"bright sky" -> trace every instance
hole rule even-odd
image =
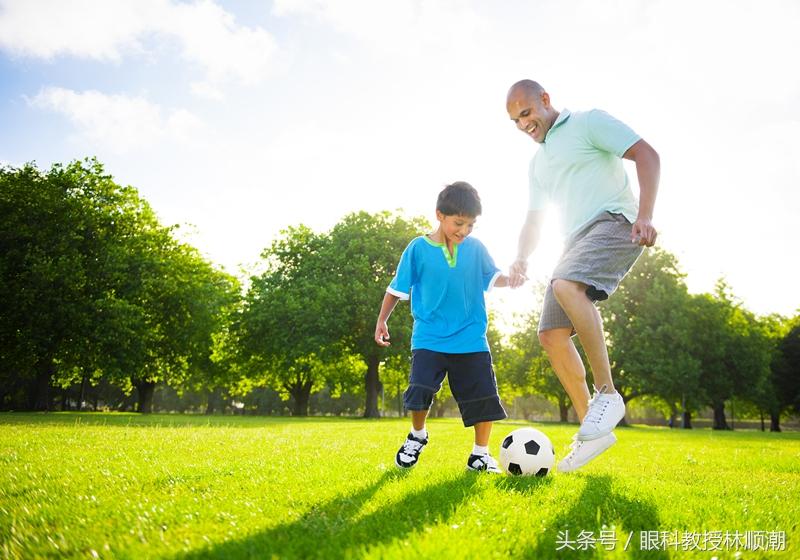
[[[527,202],[527,167],[537,145],[515,129],[504,109],[507,89],[516,79],[533,78],[545,86],[556,109],[603,109],[630,125],[661,153],[662,179],[654,223],[660,232],[659,244],[678,256],[693,292],[708,291],[723,275],[748,308],[756,312],[793,314],[800,306],[797,221],[800,216],[800,4],[796,1],[597,0],[573,1],[276,0],[271,1],[77,0],[0,0],[0,161],[16,165],[35,160],[41,168],[95,154],[119,183],[134,185],[166,223],[191,224],[187,238],[215,262],[234,273],[251,264],[283,227],[300,223],[325,231],[350,211],[397,209],[434,220],[435,196],[445,184],[459,179],[471,182],[481,193],[485,210],[475,230],[503,269],[512,261]],[[561,244],[551,223],[532,265],[536,280],[548,277]],[[531,291],[497,292],[490,300],[505,318],[532,305]]]

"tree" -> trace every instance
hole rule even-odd
[[[626,401],[644,395],[658,396],[671,408],[673,419],[680,410],[684,415],[683,427],[691,427],[690,414],[700,403],[696,398],[699,380],[698,362],[692,353],[693,336],[691,318],[688,311],[690,299],[684,280],[685,276],[679,269],[675,256],[656,247],[645,251],[612,297],[600,306],[608,341],[609,355],[615,385]]]
[[[42,173],[31,163],[20,169],[0,168],[0,366],[6,387],[27,393],[27,408],[45,410],[50,408],[50,386],[57,367],[70,368],[80,363],[85,356],[87,335],[91,325],[92,309],[86,305],[93,295],[88,277],[89,264],[101,254],[91,227],[92,217],[83,202],[83,198],[92,198],[95,193],[82,191],[81,185],[72,180],[72,169],[55,166],[47,173]]]
[[[210,332],[215,329],[220,292],[236,293],[232,278],[212,268],[194,249],[173,239],[174,229],[161,226],[151,208],[132,187],[118,186],[95,159],[54,166],[45,174],[33,167],[0,170],[0,248],[0,287],[3,311],[0,317],[0,368],[5,376],[30,387],[30,408],[45,409],[50,407],[49,387],[54,381],[64,387],[79,380],[84,388],[105,376],[129,391],[132,382],[140,389],[140,409],[147,412],[156,380],[181,381],[188,370],[210,352]]]
[[[762,399],[759,403],[763,409],[768,411],[770,418],[770,431],[779,432],[781,415],[785,412],[790,410],[800,414],[800,315],[791,320],[787,320],[777,317],[769,317],[764,320],[773,340],[774,348],[769,374],[764,383],[764,390],[760,392]]]
[[[523,317],[518,329],[509,338],[508,344],[499,351],[493,350],[498,366],[498,370],[503,373],[500,377],[501,394],[507,399],[530,394],[541,395],[558,407],[560,422],[567,422],[571,402],[552,367],[546,354],[538,338],[539,311],[535,310]],[[532,288],[539,299],[544,295],[545,285],[540,285]]]
[[[359,356],[366,364],[365,381],[366,397],[364,417],[379,417],[378,398],[381,387],[379,368],[381,361],[398,354],[408,354],[411,329],[410,314],[399,307],[393,314],[391,320],[392,346],[383,349],[374,343],[375,322],[386,288],[393,277],[402,252],[409,242],[430,225],[422,218],[407,219],[398,214],[386,212],[371,214],[362,211],[345,216],[330,232],[330,244],[325,247],[325,261],[329,266],[326,281],[328,300],[327,312],[335,319],[337,342],[351,354]]]
[[[750,398],[768,374],[772,355],[768,337],[753,315],[734,299],[725,283],[721,280],[717,285],[715,294],[701,294],[692,298],[693,354],[700,364],[700,394],[713,411],[714,416],[712,428],[717,429],[730,429],[725,416],[725,401],[735,396]]]
[[[309,395],[325,381],[320,363],[337,356],[338,349],[334,348],[337,314],[329,312],[326,280],[327,272],[322,252],[330,242],[326,235],[317,234],[305,226],[287,228],[261,255],[267,269],[261,275],[251,278],[251,286],[246,295],[242,312],[236,328],[241,361],[248,376],[259,380],[266,385],[287,393],[294,399],[294,415],[307,415]]]

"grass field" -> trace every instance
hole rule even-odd
[[[472,434],[453,419],[429,421],[431,441],[415,470],[399,473],[392,460],[408,429],[408,420],[307,419],[96,414],[13,414],[0,414],[0,554],[4,558],[403,558],[800,558],[800,433],[685,431],[638,427],[618,429],[619,444],[579,472],[533,479],[470,473],[464,470]],[[550,436],[560,458],[575,426],[536,425]],[[495,456],[503,436],[522,423],[504,422],[496,425],[490,446]]]

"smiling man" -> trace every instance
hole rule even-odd
[[[654,245],[657,233],[651,222],[659,180],[660,160],[655,150],[626,125],[601,110],[582,112],[558,111],[551,104],[549,94],[534,80],[522,80],[512,85],[507,96],[507,111],[517,128],[540,145],[529,166],[529,210],[519,238],[517,259],[511,267],[510,286],[517,287],[524,281],[529,257],[537,245],[545,207],[551,203],[559,210],[565,240],[565,249],[547,287],[538,328],[539,338],[581,421],[569,453],[558,465],[559,472],[570,472],[582,466],[617,442],[613,430],[625,414],[625,406],[613,383],[601,317],[595,305],[612,294],[646,246]],[[578,335],[587,356],[594,380],[595,394],[591,398],[582,361],[572,340],[574,334]],[[633,194],[621,158],[635,161],[640,189],[639,201]]]

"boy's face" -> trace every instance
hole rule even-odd
[[[440,223],[440,229],[447,242],[459,244],[471,234],[477,218],[460,215],[445,215],[437,210],[436,213],[437,219]]]
[[[538,143],[543,143],[546,135],[556,118],[556,112],[550,104],[549,95],[544,91],[540,97],[521,90],[509,96],[507,104],[507,110],[510,117],[521,131],[529,136]]]

